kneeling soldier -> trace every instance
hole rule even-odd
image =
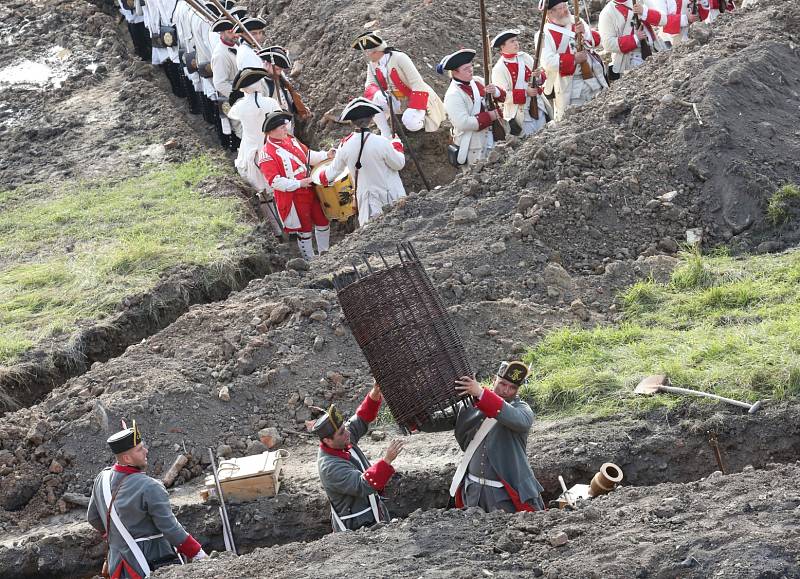
[[[88,522],[105,536],[108,544],[107,566],[110,577],[136,579],[149,576],[153,569],[178,562],[181,555],[185,558],[198,560],[207,557],[200,544],[185,531],[172,512],[167,491],[162,483],[144,473],[147,466],[147,451],[134,421],[133,428],[127,428],[111,436],[107,441],[116,458],[116,464],[103,470],[95,479],[87,515]]]
[[[361,404],[355,415],[346,421],[341,413],[332,405],[315,423],[312,430],[321,439],[317,462],[321,483],[330,501],[333,532],[353,530],[380,522],[390,522],[390,515],[380,496],[389,480],[395,471],[391,464],[403,449],[404,441],[396,440],[391,442],[383,459],[372,465],[357,445],[359,439],[367,432],[369,423],[376,419],[383,397],[379,387],[376,383]]]

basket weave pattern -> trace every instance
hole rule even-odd
[[[414,430],[429,420],[435,411],[445,409],[459,403],[459,398],[454,389],[454,379],[472,373],[463,344],[443,303],[421,263],[414,258],[362,277],[339,290],[338,297],[349,325],[370,366],[373,375],[380,385],[388,406],[398,424],[407,431]]]

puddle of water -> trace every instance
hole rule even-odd
[[[44,88],[49,87],[60,88],[69,75],[68,62],[71,55],[71,51],[60,46],[53,46],[48,51],[48,56],[42,61],[34,61],[25,59],[15,64],[0,69],[0,86],[21,85],[31,85]]]

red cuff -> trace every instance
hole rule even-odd
[[[382,396],[378,401],[374,401],[368,393],[367,395],[358,408],[355,414],[366,423],[370,423],[376,419],[383,399]]]
[[[480,399],[476,402],[475,407],[484,413],[488,418],[495,418],[502,408],[505,401],[498,395],[491,390],[485,389]]]
[[[412,91],[410,96],[408,100],[408,108],[418,110],[426,110],[428,101],[429,95],[427,91]]]
[[[479,124],[478,130],[482,130],[492,125],[492,120],[489,112],[487,110],[476,115],[477,120]]]
[[[516,104],[524,104],[526,100],[527,94],[525,89],[513,89],[512,93],[513,103]]]
[[[363,476],[367,483],[374,489],[381,493],[396,470],[382,459],[371,466],[364,472]]]
[[[594,30],[591,30],[591,33],[593,41],[593,46],[597,47],[600,46],[601,42],[601,37],[598,31]]]
[[[500,95],[499,97],[495,97],[495,100],[499,102],[505,102],[507,96],[507,92],[505,90],[498,86],[497,89],[499,91]]]
[[[322,186],[326,187],[329,185],[329,181],[325,170],[321,170],[319,174],[320,184],[321,182]]]
[[[676,34],[680,33],[681,25],[681,14],[671,14],[667,16],[667,20],[666,24],[662,29],[665,33],[670,34]]]
[[[368,100],[372,100],[375,94],[380,91],[380,89],[377,84],[371,83],[365,88],[364,93],[364,97],[368,99]]]
[[[403,144],[399,141],[392,141],[392,143],[391,143],[393,147],[397,152],[404,153],[404,149]]]
[[[186,556],[191,559],[195,557],[202,547],[191,535],[188,535],[186,539],[177,549],[179,553]]]
[[[574,74],[576,66],[575,58],[574,54],[570,53],[564,53],[559,55],[560,64],[559,65],[559,74],[562,76],[571,76]]]
[[[655,10],[648,8],[648,12],[646,20],[647,24],[648,23],[652,26],[659,26],[661,21],[661,13]]]
[[[638,47],[638,44],[634,35],[635,34],[631,34],[626,36],[618,37],[618,41],[620,52],[624,54],[630,52],[634,50]]]

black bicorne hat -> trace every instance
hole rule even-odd
[[[263,60],[284,69],[291,69],[292,63],[287,51],[282,47],[277,45],[264,48],[256,53]]]
[[[378,105],[363,97],[357,97],[349,102],[345,107],[341,114],[340,119],[342,121],[352,121],[365,118],[370,118],[376,114],[377,114],[383,111]]]
[[[234,24],[225,18],[218,18],[211,26],[211,31],[219,33],[226,31],[233,30],[235,26]]]
[[[516,37],[520,35],[520,30],[514,29],[508,29],[497,34],[492,40],[491,45],[493,48],[498,49],[508,40],[512,38]]]
[[[268,114],[262,126],[262,132],[267,133],[283,125],[288,124],[292,121],[293,115],[285,111],[275,111]]]
[[[387,47],[385,41],[375,32],[367,32],[358,36],[351,44],[352,48],[359,50],[373,50]]]
[[[444,74],[445,69],[446,70],[452,71],[473,60],[476,54],[475,50],[463,48],[442,58],[436,69],[439,74]]]
[[[268,74],[266,70],[262,68],[250,67],[245,67],[236,74],[232,83],[232,88],[234,91],[238,91],[245,87],[252,85],[268,76]]]

